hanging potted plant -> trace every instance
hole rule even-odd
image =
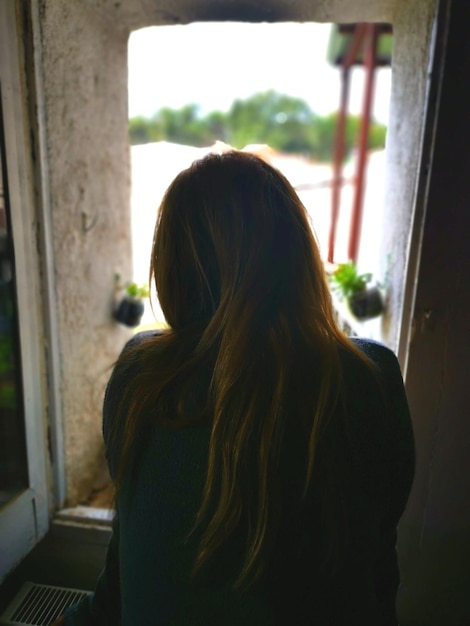
[[[114,316],[117,321],[127,326],[132,327],[138,326],[142,317],[145,308],[143,299],[149,297],[149,290],[147,284],[139,285],[135,282],[130,282],[125,285],[124,290],[124,296],[119,303],[115,311]]]
[[[340,299],[345,300],[353,316],[360,321],[364,321],[381,315],[384,309],[384,303],[382,294],[377,284],[371,283],[372,279],[372,273],[359,273],[356,265],[352,260],[347,263],[339,264],[331,275],[330,280],[333,286],[333,290],[339,295]]]

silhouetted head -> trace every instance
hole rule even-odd
[[[327,295],[318,248],[310,227],[306,211],[290,183],[280,172],[255,156],[244,152],[230,151],[220,155],[210,154],[179,174],[168,188],[161,205],[154,238],[151,271],[154,275],[161,307],[170,326],[176,330],[195,323],[205,326],[215,317],[222,326],[231,315],[250,315],[253,323],[283,316],[295,317],[295,307],[322,308]]]

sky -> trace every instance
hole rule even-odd
[[[340,70],[327,63],[327,49],[331,25],[308,23],[255,24],[219,22],[146,28],[132,33],[129,42],[129,116],[143,115],[149,117],[163,106],[178,108],[190,103],[200,104],[202,114],[215,110],[227,111],[235,98],[244,98],[269,89],[304,99],[317,114],[324,115],[337,110],[340,96]],[[391,73],[390,69],[377,70],[373,114],[377,121],[387,124],[388,119]],[[364,70],[358,68],[353,70],[349,111],[355,115],[361,111]]]

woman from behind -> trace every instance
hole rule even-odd
[[[278,171],[253,155],[235,151],[205,157],[177,176],[164,197],[154,235],[151,272],[169,329],[138,334],[127,344],[114,369],[105,395],[103,429],[109,467],[116,486],[116,515],[105,568],[92,597],[66,612],[65,623],[136,626],[275,626],[279,625],[388,626],[396,624],[395,598],[399,581],[395,547],[397,523],[405,506],[413,475],[413,441],[410,420],[398,363],[390,350],[374,342],[347,339],[337,326],[319,252],[305,210],[291,185]]]

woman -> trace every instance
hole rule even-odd
[[[278,171],[253,155],[234,151],[205,157],[177,176],[164,197],[154,235],[151,272],[169,329],[138,334],[129,342],[118,361],[108,386],[104,404],[104,437],[110,471],[116,486],[116,515],[105,568],[90,599],[67,611],[64,623],[135,626],[328,625],[396,625],[395,598],[399,580],[395,548],[397,523],[406,503],[413,475],[414,451],[409,414],[398,363],[392,351],[374,342],[347,339],[337,327],[318,249],[305,210],[291,185]]]

